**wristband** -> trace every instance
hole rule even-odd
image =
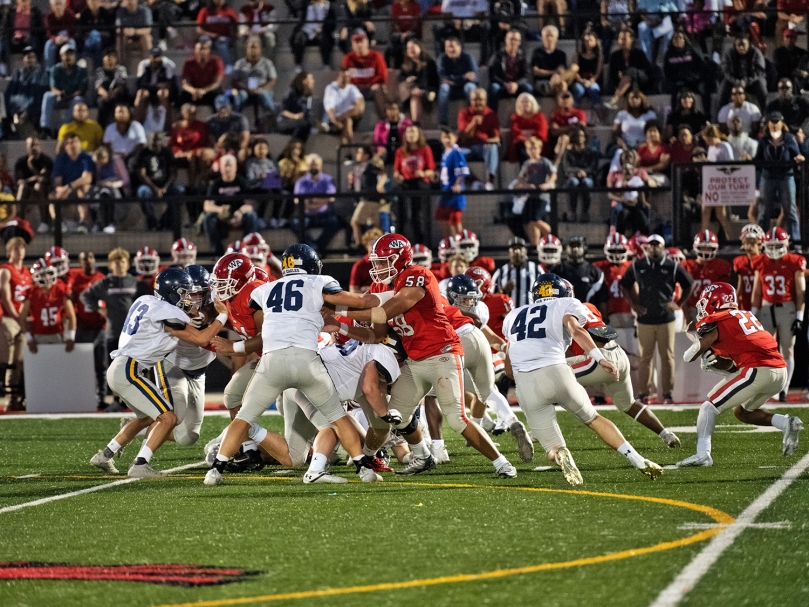
[[[219,314],[218,314],[215,320],[218,320],[223,326],[227,323],[228,319],[228,315],[225,313],[221,313]]]
[[[26,340],[28,342],[35,342],[35,340],[32,334],[30,332],[25,334]]]
[[[804,317],[804,312],[803,310],[800,310],[796,311],[796,319],[799,321],[803,321]]]
[[[335,314],[338,315],[345,316],[348,311],[348,307],[343,305],[339,305],[335,307]]]
[[[243,341],[238,341],[233,343],[233,351],[236,353],[245,353],[245,342]]]
[[[347,336],[348,334],[348,325],[344,323],[340,323],[340,327],[338,331],[339,334],[343,336]]]
[[[75,330],[65,330],[63,334],[63,339],[66,341],[74,341],[75,343],[75,338],[76,332]]]
[[[598,348],[595,348],[588,352],[588,356],[590,357],[598,363],[602,360],[606,359],[605,358],[603,354]]]

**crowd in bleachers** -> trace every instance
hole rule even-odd
[[[800,244],[793,168],[809,151],[803,127],[809,116],[809,55],[805,48],[808,0],[735,0],[725,8],[703,0],[540,0],[530,8],[519,0],[394,0],[287,0],[284,7],[257,0],[229,6],[226,0],[147,0],[52,0],[46,9],[29,0],[0,1],[0,74],[9,76],[4,95],[3,138],[27,138],[27,153],[0,168],[0,181],[8,199],[37,201],[22,211],[7,203],[4,237],[54,231],[54,200],[69,200],[64,229],[81,232],[117,230],[116,199],[137,197],[148,230],[170,229],[173,215],[164,203],[179,195],[190,222],[207,235],[212,253],[221,254],[230,231],[323,228],[313,243],[322,253],[339,230],[350,232],[351,246],[362,251],[362,232],[371,226],[402,231],[414,242],[423,242],[434,214],[423,202],[432,194],[441,237],[463,230],[464,190],[538,189],[513,196],[510,228],[536,245],[550,230],[550,188],[572,190],[558,216],[568,222],[589,223],[592,186],[625,188],[605,197],[610,233],[650,233],[659,225],[646,189],[669,186],[672,164],[737,160],[788,161],[790,165],[764,168],[760,176],[763,204],[748,211],[763,228],[779,203],[793,244]],[[728,239],[732,230],[725,209],[701,209],[698,172],[683,171],[683,191],[696,222],[705,226],[715,215]],[[358,193],[353,217],[336,208],[333,195],[352,190]],[[313,138],[328,137],[339,156],[313,153]],[[307,47],[318,47],[321,65],[304,70]],[[275,132],[291,137],[283,149],[271,149],[267,137]],[[55,157],[43,152],[44,139],[57,141]],[[348,180],[337,179],[335,162],[347,165]],[[300,194],[296,201],[272,193]],[[185,47],[183,62],[172,60]]]

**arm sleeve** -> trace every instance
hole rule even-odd
[[[628,268],[620,282],[620,285],[626,288],[628,288],[635,284],[636,280],[635,276],[634,263]]]

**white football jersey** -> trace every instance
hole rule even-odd
[[[131,307],[125,320],[122,332],[119,338],[118,349],[111,353],[111,358],[126,356],[134,359],[143,366],[151,367],[163,359],[176,348],[179,340],[166,331],[164,321],[168,321],[180,324],[186,324],[190,322],[189,316],[179,308],[153,295],[145,295],[138,298]]]
[[[263,311],[264,319],[262,328],[263,352],[265,353],[290,347],[297,347],[318,351],[318,335],[324,323],[320,312],[324,302],[323,294],[335,294],[341,292],[342,288],[334,278],[324,275],[293,274],[272,282],[263,284],[252,292],[250,306]]]
[[[524,372],[557,364],[566,364],[565,353],[573,340],[563,325],[563,317],[568,314],[575,316],[582,327],[586,321],[587,309],[579,300],[572,298],[546,299],[511,310],[504,320],[503,333],[509,343],[509,358],[514,371]]]
[[[490,318],[490,312],[488,307],[481,300],[476,304],[475,313],[481,320],[481,329],[487,325]]]
[[[392,351],[389,347],[379,344],[363,344],[353,339],[343,344],[333,344],[321,349],[319,353],[334,384],[341,401],[356,400],[360,395],[359,379],[363,369],[368,362],[375,361],[381,365],[387,372],[392,383],[396,381],[400,375],[399,365]]]
[[[169,362],[185,371],[195,371],[207,367],[216,357],[216,353],[205,348],[180,340],[174,351],[169,354],[166,358]]]

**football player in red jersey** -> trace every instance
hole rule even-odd
[[[503,321],[508,313],[514,308],[513,300],[509,295],[505,294],[491,292],[492,283],[490,274],[484,269],[479,267],[471,267],[466,270],[465,274],[473,280],[482,294],[482,301],[487,307],[489,311],[489,319],[487,326],[500,338],[505,339],[502,331]]]
[[[451,428],[466,438],[469,444],[493,462],[498,477],[514,478],[517,470],[502,456],[484,431],[476,424],[468,420],[465,413],[462,361],[463,351],[458,337],[444,312],[436,278],[431,272],[412,263],[412,248],[406,238],[397,234],[386,234],[376,241],[370,256],[373,265],[372,276],[375,282],[392,285],[392,292],[366,294],[364,303],[376,306],[368,310],[337,311],[350,318],[373,323],[372,332],[364,341],[385,338],[388,322],[401,338],[409,359],[403,364],[401,377],[391,388],[390,407],[402,413],[402,423],[396,426],[411,446],[412,456],[410,463],[399,474],[410,475],[434,468],[435,463],[419,427],[412,428],[410,421],[419,402],[434,385],[439,404]]]
[[[648,406],[635,399],[630,374],[630,362],[625,352],[615,341],[617,334],[612,327],[605,324],[597,307],[588,302],[583,304],[588,310],[584,327],[590,334],[594,342],[606,358],[612,362],[619,371],[619,379],[607,372],[574,341],[568,350],[569,356],[566,360],[573,370],[577,381],[581,386],[588,387],[603,384],[612,400],[613,405],[659,436],[669,448],[680,448],[680,440],[674,433],[665,428]]]
[[[431,249],[425,245],[421,244],[417,244],[413,246],[413,264],[430,269],[433,264],[433,258]]]
[[[620,281],[623,277],[627,269],[632,263],[629,258],[628,240],[621,234],[617,233],[609,236],[603,248],[606,259],[593,262],[594,266],[601,270],[604,276],[604,282],[608,289],[609,296],[607,304],[610,325],[617,327],[634,327],[634,319],[629,302],[624,298],[620,286]]]
[[[450,277],[448,263],[450,258],[457,253],[456,245],[458,241],[454,238],[445,238],[439,241],[438,250],[438,261],[431,263],[430,269],[438,281],[440,281]]]
[[[36,355],[39,344],[48,344],[65,343],[65,352],[71,352],[74,348],[76,332],[76,317],[67,283],[58,279],[57,270],[46,260],[40,257],[32,266],[32,278],[34,283],[20,309],[21,326],[26,338],[29,350]],[[63,318],[68,320],[66,329],[63,324]]]
[[[701,364],[704,370],[710,370],[727,376],[710,391],[707,399],[700,408],[697,424],[697,454],[677,463],[678,467],[693,466],[711,466],[713,462],[711,455],[711,439],[717,415],[732,408],[737,419],[747,424],[776,427],[783,432],[782,451],[784,456],[791,455],[797,446],[799,433],[803,428],[803,422],[797,417],[773,414],[760,408],[766,401],[786,388],[788,380],[786,365],[775,340],[752,313],[738,309],[735,289],[727,283],[716,283],[703,290],[697,306],[697,338],[688,333],[694,343],[683,355],[685,361],[690,362],[702,357]],[[727,371],[719,370],[724,359],[730,359],[732,364]]]
[[[481,267],[491,274],[495,271],[495,262],[493,258],[479,255],[480,242],[476,234],[472,230],[465,229],[455,236],[455,246],[457,253],[463,256],[469,264],[470,267]]]
[[[149,246],[144,246],[137,251],[134,260],[134,265],[138,275],[138,279],[146,283],[153,288],[155,278],[159,272],[168,266],[161,266],[159,253],[153,248]]]
[[[197,248],[193,242],[185,238],[179,238],[173,243],[171,251],[173,263],[173,266],[184,268],[188,266],[196,263]]]
[[[56,273],[57,279],[66,283],[69,284],[69,253],[63,248],[59,246],[52,246],[46,252],[43,259],[51,264]]]
[[[550,271],[550,268],[560,263],[562,258],[562,253],[564,248],[560,239],[552,234],[549,234],[541,238],[537,247],[538,259],[540,263],[538,270],[538,274],[544,273]]]
[[[696,305],[703,290],[708,286],[716,282],[727,282],[730,278],[732,267],[726,260],[716,258],[719,247],[716,235],[708,230],[702,230],[694,237],[693,246],[696,259],[685,261],[681,264],[694,280],[694,288],[686,306],[685,313],[687,322],[694,321],[696,314]]]
[[[257,232],[253,232],[244,236],[241,242],[241,252],[247,254],[256,267],[262,267],[274,280],[282,277],[282,265],[280,261],[272,252],[270,247],[261,234]],[[247,251],[248,247],[250,252]]]
[[[756,224],[748,224],[743,227],[740,234],[741,247],[745,254],[735,257],[733,261],[733,270],[737,277],[737,293],[739,297],[738,305],[741,310],[752,310],[752,297],[755,274],[754,262],[761,253],[761,248],[765,235],[763,229]]]
[[[751,310],[758,318],[767,331],[776,333],[781,353],[787,364],[787,385],[779,396],[782,402],[786,402],[786,395],[794,368],[794,350],[795,336],[802,331],[803,323],[806,284],[804,272],[807,263],[803,256],[787,252],[789,241],[786,231],[780,228],[773,228],[766,233],[764,241],[764,254],[757,257],[754,262],[755,274],[753,292],[751,299]]]
[[[23,359],[24,334],[21,330],[20,308],[32,286],[31,272],[23,264],[26,251],[26,242],[20,237],[13,237],[6,242],[5,250],[8,261],[0,266],[0,305],[2,305],[2,331],[0,331],[0,362],[11,366],[5,373],[5,385],[8,390],[5,406],[5,411],[19,411],[24,410],[20,393]]]

